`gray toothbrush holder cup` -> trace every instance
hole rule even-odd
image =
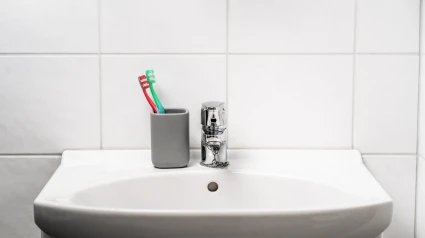
[[[151,157],[154,167],[159,168],[180,168],[188,166],[190,156],[189,147],[189,112],[187,109],[179,108],[169,108],[165,110],[165,114],[153,113],[151,111],[150,118],[151,140]]]

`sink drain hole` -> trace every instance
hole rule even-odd
[[[214,192],[218,190],[218,184],[215,182],[210,182],[207,187],[210,192]]]

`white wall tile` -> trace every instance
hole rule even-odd
[[[229,111],[229,147],[245,148],[254,147],[268,148],[272,147],[299,148],[351,148],[352,94],[352,56],[279,56],[275,55],[259,56],[237,55],[239,56],[229,56]]]
[[[421,4],[420,17],[421,21],[420,26],[421,30],[420,28],[420,51],[423,56],[425,52],[425,17],[425,7],[423,5],[425,4],[424,0],[420,0]]]
[[[97,0],[63,0],[59,1],[53,0],[5,0],[0,2],[0,52],[5,53],[53,53],[98,52],[98,29]]]
[[[416,225],[415,238],[425,238],[425,158],[425,92],[425,62],[424,58],[425,46],[425,7],[423,6],[425,2],[421,1],[422,6],[421,9],[421,41],[420,45],[421,49],[420,72],[420,82],[419,111],[418,146],[418,150],[417,181],[416,214]]]
[[[101,0],[101,36],[102,52],[163,52],[167,53],[176,52],[220,53],[225,52],[226,32],[226,0],[157,0],[153,1],[147,0],[133,0],[111,1]]]
[[[423,57],[424,56],[420,56],[423,58],[420,61],[420,81],[419,86],[420,84],[419,105],[419,112],[420,114],[418,120],[419,118],[418,139],[418,154],[422,156],[423,157],[425,157],[425,61]]]
[[[33,207],[33,202],[56,169],[60,162],[60,156],[0,156],[0,233],[0,237],[9,238],[40,238],[40,231],[34,222]]]
[[[98,148],[100,144],[99,93],[98,58],[86,56],[78,57],[54,56],[2,56],[0,62],[0,154],[29,153],[59,153],[68,148]]]
[[[414,238],[415,195],[416,177],[416,156],[363,156],[365,164],[369,170],[388,193],[393,200],[393,219],[391,224],[383,234],[384,238]]]
[[[354,28],[354,11],[355,5],[354,0],[299,0],[295,1],[291,0],[229,0],[229,52],[289,52],[293,53],[302,52],[324,52],[328,53],[343,52],[353,52]]]
[[[416,238],[425,238],[425,160],[423,157],[419,156],[418,155],[417,182],[416,213]]]
[[[200,148],[200,111],[202,102],[213,100],[226,101],[225,56],[165,56],[106,56],[102,58],[102,80],[103,144],[104,148],[150,148],[150,121],[149,116],[150,108],[147,103],[138,82],[137,77],[144,74],[144,70],[154,68],[156,77],[156,84],[155,89],[164,107],[183,107],[190,110],[190,145],[194,148]]]
[[[357,45],[356,51],[369,53],[372,52],[383,52],[387,53],[394,52],[419,52],[419,38],[420,0],[358,0],[357,11]]]
[[[402,55],[379,55],[363,55],[356,58],[355,98],[354,143],[356,149],[358,149],[363,153],[416,153],[417,135],[417,111],[418,89],[418,68],[419,60],[418,56]]]

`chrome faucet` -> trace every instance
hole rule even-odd
[[[230,164],[227,160],[227,120],[225,110],[225,103],[217,101],[210,101],[202,104],[201,115],[201,119],[202,131],[201,140],[202,154],[201,165],[212,168],[225,168]]]

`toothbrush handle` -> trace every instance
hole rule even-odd
[[[143,90],[143,92],[146,98],[154,113],[157,113],[157,111],[156,107],[154,103],[147,93],[146,90]]]
[[[158,109],[161,113],[165,114],[165,110],[161,104],[160,105],[160,101],[159,103]]]
[[[157,98],[157,103],[158,101],[157,106],[160,112],[165,114],[165,110],[158,97]]]
[[[165,112],[165,111],[161,103],[158,98],[156,93],[153,87],[153,85],[150,86],[151,92],[151,93],[158,109],[158,112],[164,114]]]

